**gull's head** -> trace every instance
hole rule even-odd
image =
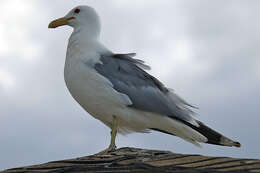
[[[68,13],[68,14],[61,18],[55,20],[50,23],[48,27],[51,28],[56,28],[60,26],[66,25],[70,26],[74,28],[74,30],[77,29],[84,30],[90,34],[97,35],[95,34],[99,35],[101,27],[100,20],[98,15],[95,10],[91,7],[87,6],[77,6]]]

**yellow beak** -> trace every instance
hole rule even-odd
[[[60,18],[53,21],[48,25],[48,28],[55,28],[60,26],[67,25],[69,20],[76,19],[73,17],[69,17],[71,18],[62,17],[64,18]]]

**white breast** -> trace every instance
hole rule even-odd
[[[130,99],[125,95],[120,93],[113,89],[113,85],[109,80],[98,74],[96,70],[93,68],[93,64],[99,62],[100,55],[96,52],[91,51],[87,52],[80,50],[76,51],[79,47],[72,49],[72,51],[70,46],[68,49],[65,66],[64,75],[66,84],[73,98],[91,115],[105,124],[110,127],[112,127],[113,115],[117,116],[119,120],[119,132],[124,134],[132,132],[146,132],[149,128],[161,129],[181,137],[186,140],[195,144],[194,139],[197,141],[206,141],[207,139],[203,136],[189,127],[179,122],[168,117],[149,112],[138,110],[126,106],[132,104]]]
[[[116,113],[121,109],[127,105],[130,105],[131,103],[130,99],[126,95],[119,93],[113,89],[112,83],[101,75],[96,72],[93,65],[96,63],[99,63],[100,54],[93,50],[87,51],[82,49],[74,42],[71,44],[69,44],[67,52],[65,67],[64,72],[64,76],[67,87],[75,100],[88,112],[93,116],[106,124],[112,123],[112,115]]]

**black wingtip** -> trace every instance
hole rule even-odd
[[[242,145],[238,142],[234,142],[234,146],[240,148],[241,146]]]

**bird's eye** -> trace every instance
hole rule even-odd
[[[80,11],[81,10],[77,8],[78,9],[73,10],[75,11],[73,12],[78,14]]]

